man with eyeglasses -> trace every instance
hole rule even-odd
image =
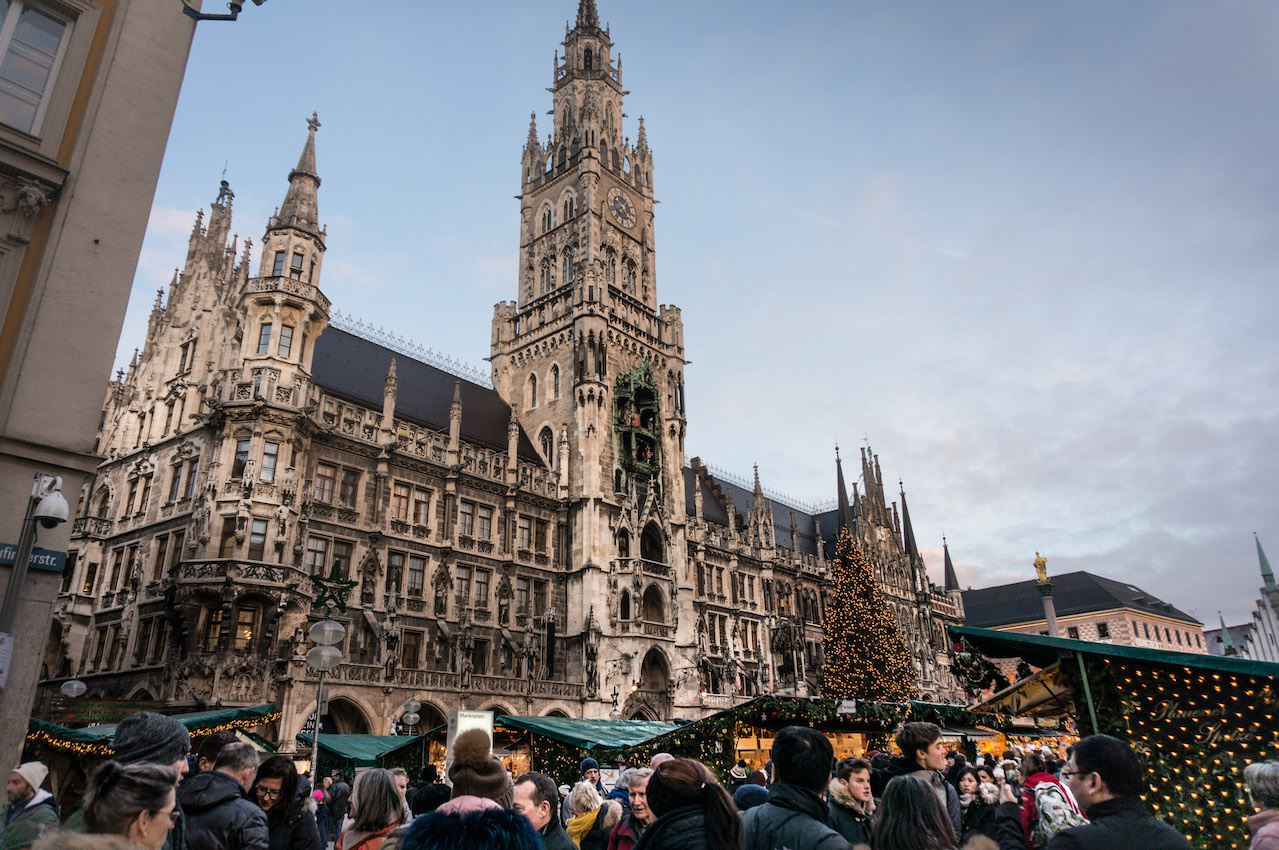
[[[249,743],[233,743],[227,745],[219,752],[212,771],[199,774],[180,787],[178,797],[186,824],[186,843],[188,850],[268,850],[269,840],[267,819],[262,808],[246,799],[244,795],[252,785],[257,772],[259,761],[256,749]]]
[[[1153,817],[1139,797],[1145,788],[1144,771],[1136,754],[1126,743],[1108,735],[1094,735],[1083,739],[1073,747],[1066,767],[1062,772],[1081,808],[1092,823],[1067,829],[1053,837],[1046,850],[1114,850],[1118,848],[1141,848],[1145,850],[1191,850],[1189,841],[1169,825]]]

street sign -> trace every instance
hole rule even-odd
[[[67,556],[66,552],[59,552],[37,548],[33,548],[28,563],[28,568],[44,571],[61,573],[65,567]],[[0,543],[0,565],[13,565],[17,552],[17,544],[7,543]]]
[[[55,723],[106,723],[119,721],[138,711],[146,711],[157,712],[165,710],[167,703],[163,701],[121,700],[67,700],[63,708],[55,715]]]
[[[492,741],[493,733],[494,711],[479,711],[451,710],[448,715],[446,741],[445,772],[451,766],[453,758],[453,744],[458,734],[474,728],[483,729]]]

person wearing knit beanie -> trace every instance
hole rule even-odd
[[[453,786],[452,795],[454,799],[468,795],[493,800],[504,808],[510,808],[513,802],[513,788],[509,774],[504,766],[491,752],[491,740],[483,729],[472,729],[464,732],[455,739],[453,746],[453,761],[448,773]]]
[[[153,763],[171,767],[178,772],[180,779],[187,771],[186,757],[190,750],[190,737],[186,728],[178,721],[170,717],[151,712],[141,711],[130,715],[120,722],[111,743],[116,761],[123,764],[142,763]]]
[[[33,761],[21,764],[11,770],[6,788],[9,804],[0,814],[0,847],[9,848],[30,847],[42,834],[57,830],[59,822],[59,811],[50,792],[40,787],[49,773],[48,768],[43,763]]]

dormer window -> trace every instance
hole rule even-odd
[[[293,279],[298,280],[302,280],[302,275],[304,258],[302,254],[298,252],[293,252],[289,276]]]

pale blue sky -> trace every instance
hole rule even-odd
[[[673,3],[599,2],[623,60],[629,134],[642,113],[655,156],[658,301],[682,307],[688,353],[689,453],[746,476],[757,461],[765,484],[809,501],[834,498],[833,445],[839,440],[850,457],[868,436],[889,478],[905,480],[916,532],[938,579],[943,531],[966,586],[1030,577],[1035,549],[1046,553],[1052,573],[1083,569],[1134,582],[1214,625],[1219,607],[1231,622],[1245,618],[1259,587],[1252,531],[1279,557],[1278,399],[1279,117],[1279,5],[1260,2]],[[520,153],[532,110],[549,130],[551,61],[577,0],[457,3],[272,0],[230,24],[199,24],[120,348],[122,363],[141,341],[153,293],[182,261],[195,210],[214,198],[224,161],[236,196],[234,230],[258,243],[305,137],[304,117],[319,111],[320,218],[330,227],[322,287],[336,307],[483,368],[494,302],[515,297]]]

